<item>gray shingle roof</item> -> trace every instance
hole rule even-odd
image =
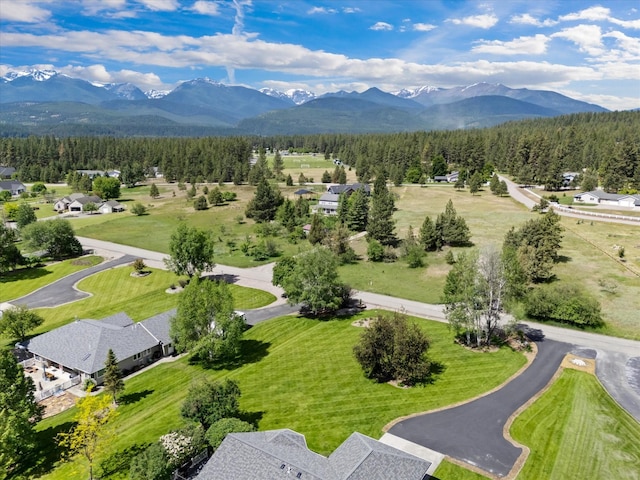
[[[30,352],[59,364],[88,374],[92,374],[102,369],[109,349],[113,350],[118,360],[121,361],[145,350],[155,346],[159,343],[150,333],[138,324],[132,323],[124,325],[126,315],[118,314],[107,318],[107,322],[88,319],[78,320],[33,338],[28,342],[27,347]]]
[[[196,480],[212,480],[216,479],[235,480],[266,480],[288,478],[299,478],[305,480],[385,480],[390,478],[406,480],[423,480],[431,463],[355,432],[328,458],[310,451],[303,436],[289,429],[271,431],[229,434],[198,476]]]
[[[176,309],[172,309],[140,322],[141,325],[149,331],[151,335],[164,344],[171,344],[172,340],[170,336],[170,320],[176,315]]]
[[[339,194],[331,193],[323,193],[319,199],[319,202],[333,202],[338,203],[340,198]]]

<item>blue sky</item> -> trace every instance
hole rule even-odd
[[[343,89],[361,91],[373,86],[388,91],[424,86],[451,87],[482,82],[501,83],[513,88],[549,89],[612,109],[640,108],[640,3],[636,0],[592,1],[538,0],[452,1],[424,0],[389,1],[385,0],[321,1],[305,0],[269,1],[247,0],[1,0],[0,5],[0,74],[31,68],[52,68],[72,76],[103,83],[131,82],[143,89],[170,89],[185,80],[205,76],[223,83],[281,90],[301,88],[320,94]]]

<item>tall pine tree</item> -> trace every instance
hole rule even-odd
[[[120,370],[117,359],[112,349],[109,349],[105,363],[104,388],[113,398],[114,404],[117,404],[117,397],[124,389],[124,383],[122,379]]]
[[[368,218],[367,231],[369,238],[377,240],[383,245],[387,245],[391,246],[397,244],[397,237],[395,233],[395,223],[392,217],[395,206],[393,198],[386,185],[386,176],[383,174],[379,174],[374,183],[374,191],[372,195],[372,203]]]

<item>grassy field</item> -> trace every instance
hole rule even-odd
[[[640,340],[640,320],[637,314],[640,308],[640,226],[622,225],[599,222],[583,222],[578,224],[575,219],[563,218],[564,236],[560,253],[564,261],[554,266],[558,281],[577,283],[592,293],[602,305],[603,316],[607,325],[597,332]],[[465,218],[472,234],[472,242],[480,249],[492,245],[500,248],[505,234],[511,226],[518,226],[537,215],[530,212],[510,198],[498,198],[485,191],[472,197],[467,191],[457,191],[450,185],[422,187],[414,186],[392,187],[391,191],[397,194],[395,219],[399,238],[404,238],[410,224],[417,232],[427,214],[434,218],[444,210],[447,201],[451,198],[458,214]],[[425,268],[411,269],[402,261],[388,264],[366,262],[340,267],[341,277],[355,289],[390,295],[430,303],[439,303],[446,276],[450,268],[444,261],[445,252],[427,253]],[[354,248],[362,258],[366,258],[366,240],[354,241]],[[616,246],[625,246],[626,262],[621,262],[617,257]],[[456,255],[465,248],[452,248]]]
[[[454,344],[447,325],[416,319],[433,342],[428,356],[439,365],[441,372],[434,376],[431,384],[410,389],[401,389],[385,384],[377,384],[365,379],[352,354],[352,349],[362,331],[350,324],[355,319],[320,321],[290,316],[272,320],[258,325],[247,331],[243,343],[244,363],[231,370],[207,370],[190,365],[186,358],[160,365],[126,382],[125,398],[116,421],[117,437],[102,457],[112,466],[106,469],[111,471],[116,458],[120,461],[119,469],[104,478],[126,478],[128,455],[138,447],[154,441],[162,434],[181,425],[179,407],[186,394],[189,382],[201,377],[237,379],[242,391],[241,404],[246,419],[256,421],[261,429],[291,428],[304,434],[311,449],[326,455],[331,452],[355,430],[379,439],[384,425],[399,416],[432,409],[475,396],[500,384],[521,367],[525,361],[523,356],[506,348],[494,353],[478,355]],[[37,469],[41,474],[51,468],[58,455],[50,443],[52,432],[69,427],[73,410],[40,422],[38,426],[43,449],[35,457],[43,459]],[[45,477],[51,479],[81,478],[84,472],[79,461],[61,466]]]
[[[4,302],[19,298],[55,281],[77,271],[82,270],[101,263],[102,258],[97,256],[87,256],[76,259],[72,259],[61,262],[53,263],[39,268],[21,269],[14,271],[4,273],[0,278],[0,302]]]
[[[531,452],[518,478],[525,480],[584,478],[638,479],[640,474],[640,424],[617,405],[592,375],[583,372],[567,369],[547,392],[516,419],[511,429],[512,436],[518,441],[528,446]]]

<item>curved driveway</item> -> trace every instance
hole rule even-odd
[[[506,476],[511,470],[522,452],[521,448],[515,446],[504,438],[503,429],[507,421],[512,414],[547,385],[557,370],[564,356],[572,350],[573,346],[568,344],[549,340],[537,341],[538,353],[532,363],[525,371],[498,390],[465,404],[439,411],[405,419],[394,425],[388,433],[468,463],[500,477]]]
[[[16,305],[25,305],[30,308],[55,307],[88,297],[90,294],[76,289],[74,286],[77,282],[89,276],[99,272],[125,264],[133,262],[136,258],[129,255],[125,255],[120,257],[71,274],[34,292],[14,300],[7,302]]]

